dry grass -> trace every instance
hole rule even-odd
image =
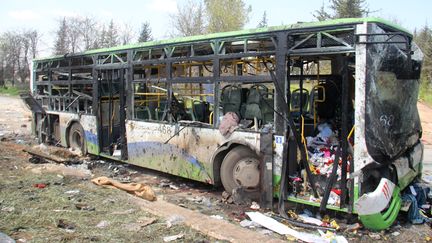
[[[153,224],[143,227],[139,230],[129,230],[131,224],[136,224],[140,218],[155,217],[140,209],[135,205],[128,202],[126,193],[122,191],[100,187],[92,184],[88,181],[84,181],[73,178],[64,178],[51,174],[36,175],[26,171],[9,166],[4,166],[6,162],[0,160],[0,207],[1,211],[0,224],[0,230],[16,239],[24,238],[33,242],[81,242],[89,241],[112,242],[163,242],[163,237],[182,233],[186,236],[180,241],[193,242],[202,240],[207,241],[211,239],[190,228],[183,225],[175,225],[168,229],[163,219],[158,218]],[[56,227],[60,219],[74,225],[74,229],[70,231]],[[86,204],[95,209],[92,211],[76,209],[76,203]],[[104,220],[110,223],[106,228],[99,228],[95,225]],[[32,186],[37,183],[49,184],[46,188],[40,189]],[[75,194],[66,194],[71,190],[80,190]],[[9,207],[13,207],[13,211],[7,212]]]

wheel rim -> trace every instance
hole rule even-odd
[[[244,158],[246,159],[239,160],[233,169],[233,176],[234,180],[238,186],[240,186],[246,189],[247,190],[255,190],[258,188],[259,184],[259,162],[257,159],[253,158]]]

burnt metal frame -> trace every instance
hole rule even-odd
[[[66,56],[57,62],[57,66],[51,67],[55,61],[39,61],[41,68],[36,68],[35,73],[48,72],[48,81],[36,81],[34,85],[49,85],[49,95],[53,94],[51,90],[53,84],[69,84],[70,89],[72,84],[89,83],[93,84],[93,115],[98,115],[99,107],[100,88],[97,75],[99,70],[120,69],[127,70],[125,85],[126,101],[120,110],[127,112],[126,117],[130,120],[133,116],[133,87],[132,83],[136,82],[133,78],[134,65],[166,64],[166,80],[168,87],[168,100],[172,95],[171,83],[191,83],[202,82],[214,84],[214,106],[219,108],[220,82],[260,82],[272,80],[281,88],[282,92],[275,91],[275,96],[280,97],[275,99],[275,134],[283,135],[290,134],[285,141],[300,139],[291,132],[295,130],[288,122],[287,118],[290,113],[290,94],[289,90],[290,82],[290,74],[287,70],[287,64],[292,56],[318,56],[345,53],[353,53],[355,49],[355,43],[348,43],[328,33],[337,30],[343,30],[348,34],[355,33],[355,23],[329,26],[306,28],[297,30],[270,31],[265,33],[215,39],[189,43],[180,43],[167,46],[158,46],[147,48],[130,49],[116,53],[103,52],[89,55],[94,63],[83,66],[84,60],[78,66],[73,66],[71,60],[77,56]],[[239,59],[249,57],[264,57],[266,56],[274,56],[276,68],[274,77],[266,76],[242,76],[220,77],[220,64],[222,60],[231,59]],[[211,61],[213,65],[213,77],[173,77],[172,68],[173,63],[183,61]],[[276,50],[255,52],[249,52],[247,47],[248,39],[262,39],[269,38],[275,47]],[[317,35],[316,47],[311,48],[300,48],[301,44],[289,45],[289,38],[306,34],[310,34],[300,42],[305,42],[314,35]],[[72,80],[72,70],[92,68],[93,81]],[[244,41],[244,53],[226,53],[224,45],[231,41]],[[53,70],[68,71],[69,75],[68,81],[58,81],[52,80],[51,74]],[[261,183],[262,188],[272,188],[272,170],[266,170]],[[209,44],[213,54],[197,56],[194,46]],[[183,57],[172,57],[177,47],[184,47],[191,46],[189,56]],[[325,47],[321,46],[322,34],[338,42],[341,46]],[[134,60],[139,51],[148,52],[149,60]],[[268,205],[273,195],[272,190],[266,190],[262,197]],[[163,55],[156,59],[152,59],[152,49],[163,49]],[[263,163],[268,162],[271,157],[271,152],[263,149],[262,153],[264,157]],[[216,107],[213,124],[218,125],[219,111]],[[68,60],[68,67],[59,66],[62,60]],[[118,54],[126,54],[126,60],[122,59]],[[100,124],[98,126],[99,135],[101,130]],[[267,165],[262,164],[263,168]]]

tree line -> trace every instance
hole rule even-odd
[[[151,41],[153,39],[149,22],[142,23],[137,33],[131,25],[117,23],[112,20],[107,23],[100,22],[96,18],[88,16],[79,16],[75,17],[67,17],[57,20],[57,27],[54,34],[53,55],[63,55],[67,53],[76,53],[99,48],[106,48],[133,43]],[[237,30],[241,30],[248,23],[252,8],[243,0],[189,0],[177,6],[177,12],[169,16],[170,22],[169,32],[171,37],[187,36]],[[21,83],[29,80],[31,60],[37,56],[41,35],[38,30],[24,30],[20,31],[10,31],[0,34],[0,86],[4,86],[7,80],[14,86],[17,80]],[[319,21],[338,18],[359,17],[365,17],[374,12],[369,9],[366,0],[328,0],[312,14]],[[422,74],[423,86],[429,89],[432,77],[432,32],[427,24],[418,31],[414,31],[414,39],[424,54],[424,60]],[[262,28],[267,26],[267,14],[264,10],[261,20],[255,27]]]

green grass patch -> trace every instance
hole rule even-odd
[[[22,89],[20,89],[16,87],[10,87],[6,86],[4,87],[0,87],[0,95],[6,95],[13,96],[17,96],[21,90]]]

